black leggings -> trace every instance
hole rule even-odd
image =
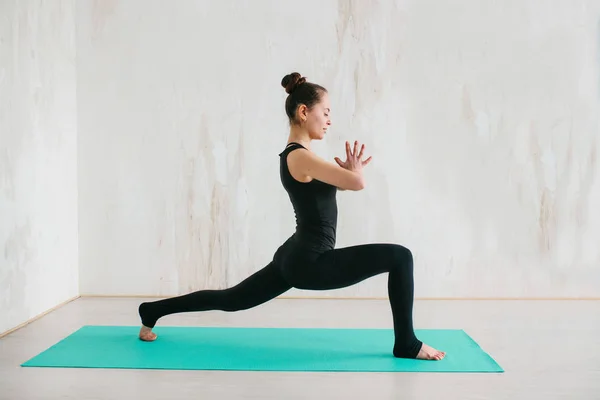
[[[275,256],[273,261],[235,286],[220,290],[202,290],[176,297],[141,304],[139,308],[142,325],[153,328],[160,317],[175,313],[217,310],[232,312],[252,308],[264,303],[293,288],[311,290],[326,290],[343,288],[385,272],[389,273],[388,280],[388,294],[392,312],[395,337],[393,353],[396,357],[415,358],[423,343],[416,338],[413,329],[412,313],[414,292],[413,271],[413,258],[409,249],[395,244],[366,244],[330,250],[298,258],[300,252],[296,249],[287,252],[288,256]]]

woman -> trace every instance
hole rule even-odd
[[[288,95],[284,106],[291,126],[287,145],[280,155],[280,174],[282,183],[290,198],[296,215],[296,231],[276,252],[270,263],[235,286],[221,290],[203,290],[164,300],[143,303],[138,307],[142,325],[139,336],[142,341],[154,341],[157,336],[151,331],[160,317],[175,313],[213,310],[238,311],[258,306],[293,288],[309,290],[323,290],[343,288],[382,273],[388,273],[388,291],[393,317],[395,341],[392,351],[395,357],[433,360],[441,360],[446,354],[421,342],[414,334],[412,316],[414,286],[413,281],[413,260],[411,252],[403,246],[392,244],[368,244],[335,249],[337,217],[336,190],[362,190],[365,185],[362,169],[370,162],[371,156],[363,161],[364,145],[360,146],[355,142],[353,148],[346,142],[346,161],[335,158],[337,165],[323,160],[310,151],[310,141],[323,139],[331,122],[329,118],[330,108],[327,90],[321,86],[307,81],[298,72],[284,76],[281,83]]]

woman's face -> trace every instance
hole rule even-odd
[[[324,93],[321,97],[320,102],[316,104],[309,110],[304,107],[300,112],[304,115],[300,116],[307,119],[301,124],[307,129],[311,139],[320,140],[324,138],[328,128],[331,124],[331,121],[329,117],[330,113],[330,105],[327,93]]]

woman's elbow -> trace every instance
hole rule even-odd
[[[364,178],[361,176],[354,180],[350,189],[351,190],[356,191],[360,191],[364,189],[366,185]]]

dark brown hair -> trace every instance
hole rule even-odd
[[[309,82],[297,72],[292,73],[287,75],[282,79],[281,84],[285,89],[288,96],[285,102],[285,111],[291,123],[299,123],[296,119],[296,111],[299,106],[303,104],[309,109],[310,109],[321,100],[322,94],[328,92],[325,88],[319,85]]]

